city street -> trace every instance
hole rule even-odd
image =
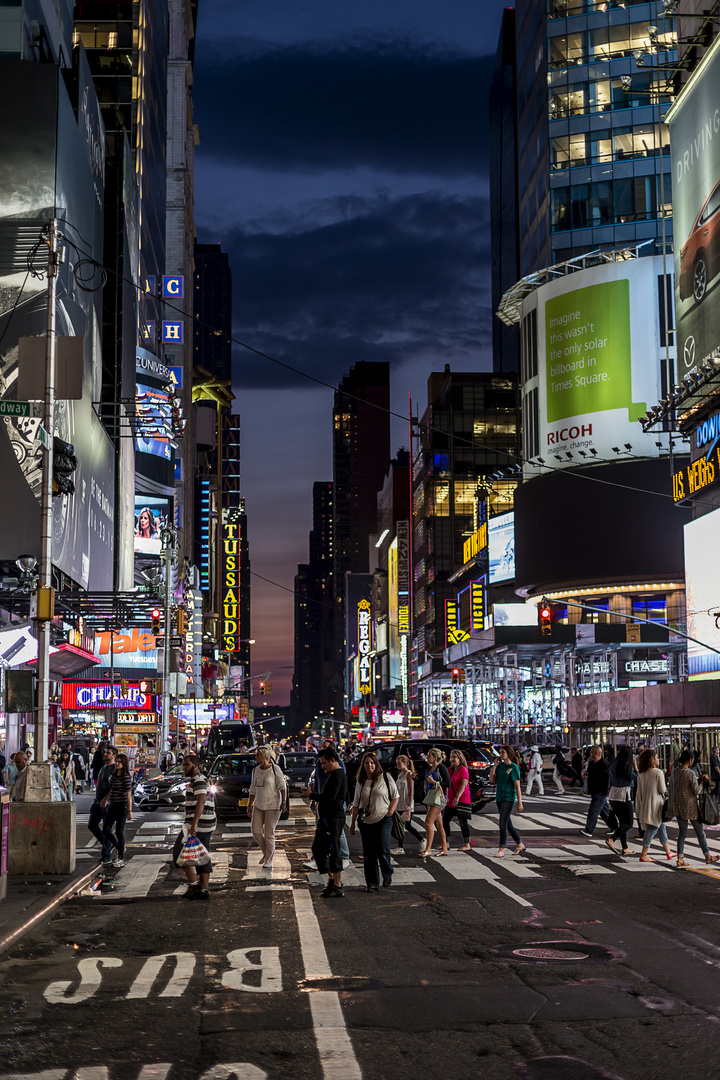
[[[170,863],[170,850],[180,815],[134,814],[125,868],[110,871],[103,890],[71,900],[0,960],[1,1076],[76,1080],[291,1080],[424,1075],[429,1069],[488,1080],[578,1080],[606,1076],[638,1080],[666,1074],[686,1061],[713,1062],[720,1012],[707,969],[720,967],[718,872],[700,862],[694,842],[688,844],[690,869],[678,870],[663,863],[615,858],[604,844],[604,825],[592,840],[578,835],[588,800],[570,794],[529,798],[517,824],[529,848],[522,858],[497,859],[494,815],[473,816],[473,851],[425,860],[399,854],[392,888],[368,895],[364,890],[358,837],[351,839],[352,868],[345,873],[346,898],[322,900],[319,876],[306,868],[312,832],[309,809],[299,800],[279,830],[280,841],[272,872],[259,867],[246,822],[228,822],[216,831],[211,903],[183,901],[183,874]],[[99,849],[79,823],[80,865],[90,865]],[[711,850],[720,853],[720,832],[709,830]],[[86,818],[87,797],[79,802],[79,819]]]

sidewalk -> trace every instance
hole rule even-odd
[[[7,897],[0,901],[0,954],[12,947],[26,933],[55,910],[64,900],[84,886],[101,869],[99,845],[95,846],[88,858],[86,844],[92,839],[86,827],[87,814],[94,795],[79,795],[76,800],[78,817],[76,836],[77,851],[84,856],[77,859],[75,872],[68,875],[7,875]]]

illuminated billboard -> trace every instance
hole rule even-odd
[[[241,581],[240,562],[242,514],[241,510],[225,508],[222,512],[222,576],[221,580],[222,598],[222,619],[221,623],[222,641],[222,652],[237,652],[241,650],[240,611],[240,585]]]
[[[657,457],[667,440],[663,433],[643,433],[637,420],[661,397],[661,372],[665,362],[665,348],[660,339],[660,292],[662,257],[649,257],[609,263],[560,276],[537,289],[523,303],[523,321],[536,311],[536,351],[526,357],[523,396],[524,453],[527,459],[540,457],[556,470],[594,461],[617,461],[620,454],[632,452],[633,457]],[[537,469],[526,466],[526,476],[537,475]],[[674,347],[670,348],[670,357],[674,362]]]
[[[688,634],[697,641],[688,641],[688,661],[689,679],[695,680],[720,678],[720,653],[711,650],[720,650],[720,630],[715,615],[720,609],[720,561],[717,556],[720,548],[720,508],[684,525],[686,596],[688,627]]]
[[[514,513],[510,512],[488,519],[489,584],[513,579],[515,575],[515,554]]]
[[[676,320],[677,329],[678,383],[683,375],[702,365],[703,361],[720,355],[720,314],[717,291],[720,279],[720,114],[717,103],[720,92],[720,39],[716,39],[667,115],[671,148]]]
[[[158,665],[158,654],[155,636],[145,629],[132,628],[114,632],[108,631],[95,634],[95,651],[100,660],[100,666],[104,668],[132,668],[157,671]]]
[[[167,527],[170,519],[170,500],[166,497],[161,497],[135,494],[135,503],[134,550],[136,554],[149,555],[159,555],[161,551],[161,534],[163,529]]]
[[[136,450],[170,460],[172,452],[169,440],[169,436],[172,430],[171,410],[167,391],[141,383],[136,383]]]

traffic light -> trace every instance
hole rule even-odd
[[[552,633],[553,611],[551,606],[544,597],[538,609],[538,624],[540,627],[542,636],[550,636]]]
[[[78,464],[78,460],[75,454],[74,445],[66,442],[55,435],[53,441],[53,497],[58,497],[67,494],[74,495],[75,489],[73,474]]]
[[[187,616],[185,610],[181,608],[178,608],[177,613],[177,632],[178,636],[184,636],[187,628]]]
[[[262,696],[265,692],[266,684],[264,680],[259,681],[259,692]]]
[[[156,638],[160,633],[160,629],[161,609],[158,608],[154,608],[151,613],[151,632]]]
[[[128,696],[129,688],[129,681],[125,679],[120,680],[121,691],[121,695],[124,699]]]
[[[455,685],[459,682],[459,675],[460,673],[458,668],[454,668],[452,671],[452,684]]]

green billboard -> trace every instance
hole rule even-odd
[[[632,405],[631,364],[630,293],[628,279],[603,282],[561,294],[547,301],[545,307],[547,416],[548,423],[619,408],[628,408],[632,421],[645,410],[645,405]]]

